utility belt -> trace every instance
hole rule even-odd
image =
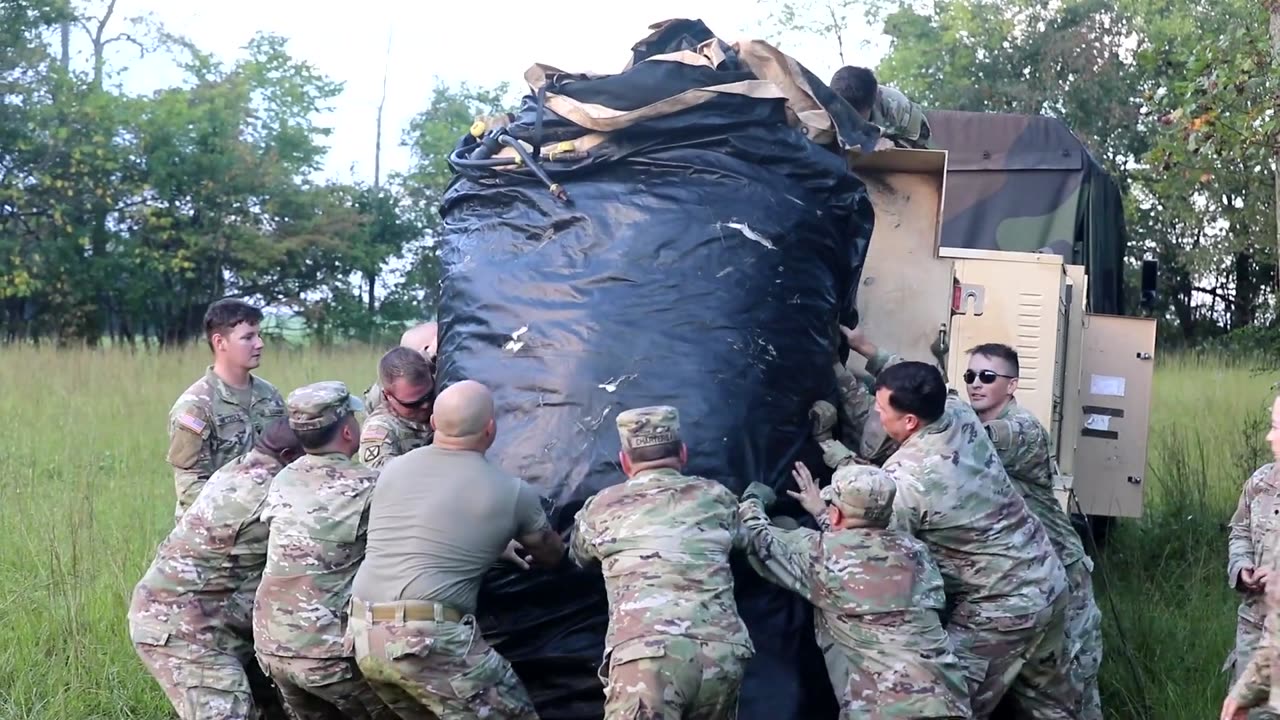
[[[362,618],[369,622],[417,622],[426,621],[449,622],[461,622],[468,615],[444,603],[418,600],[410,600],[375,603],[368,603],[352,597],[349,616]]]

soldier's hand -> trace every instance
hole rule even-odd
[[[772,488],[759,482],[752,482],[746,489],[741,497],[743,501],[754,499],[759,500],[767,511],[776,501],[776,493]]]
[[[1262,568],[1264,569],[1255,570],[1253,574],[1253,581],[1258,591],[1262,591],[1266,589],[1271,572],[1269,568]]]
[[[529,570],[531,557],[524,555],[524,547],[518,542],[512,539],[500,557],[518,568],[522,570]]]
[[[1220,720],[1246,720],[1248,708],[1242,707],[1239,701],[1232,696],[1228,696],[1224,702],[1220,716]]]
[[[1241,570],[1239,580],[1244,589],[1251,591],[1256,591],[1260,590],[1259,584],[1257,578],[1257,573],[1265,573],[1265,571],[1257,571],[1251,567],[1246,567]]]
[[[812,424],[812,432],[814,439],[820,443],[832,439],[832,431],[837,419],[837,412],[835,407],[828,402],[820,400],[814,403],[809,413]]]
[[[851,329],[841,325],[840,329],[845,338],[846,342],[851,349],[864,357],[869,359],[875,355],[877,349],[875,345],[867,339],[864,331],[861,326]]]
[[[822,500],[818,486],[804,462],[796,462],[792,473],[800,492],[788,490],[788,495],[798,501],[807,512],[816,517],[826,512],[826,503]]]

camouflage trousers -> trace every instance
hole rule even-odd
[[[1066,613],[1070,593],[1064,592],[1059,595],[1052,606],[1035,615],[1011,617],[983,618],[963,625],[953,624],[946,628],[955,646],[957,656],[965,667],[974,717],[979,720],[990,717],[1007,691],[1018,705],[1018,717],[1028,720],[1075,720],[1073,696],[1067,676]]]
[[[488,645],[478,630],[473,617],[467,616],[462,622],[426,621],[374,621],[353,612],[349,619],[348,632],[354,641],[355,653],[360,669],[379,696],[404,720],[479,720],[537,720],[537,714],[527,691],[506,659]]]
[[[131,623],[130,634],[137,654],[161,687],[181,720],[278,720],[285,716],[269,682],[254,666],[251,654],[240,656],[192,644],[174,637],[162,627]]]
[[[298,658],[259,654],[258,659],[263,669],[276,684],[293,720],[395,720],[396,716],[381,700],[365,680],[351,658]]]
[[[1241,604],[1237,616],[1237,622],[1235,646],[1224,663],[1223,670],[1231,672],[1231,682],[1233,686],[1244,672],[1259,644],[1262,636],[1265,607],[1260,598],[1251,602],[1247,600]],[[1251,709],[1247,716],[1249,720],[1280,720],[1280,715],[1266,707]]]
[[[600,677],[605,686],[604,720],[733,720],[737,715],[738,700],[746,661],[752,653],[746,647],[727,643],[707,642],[676,636],[653,636],[630,640],[612,648],[601,667]]]
[[[1081,720],[1103,720],[1098,684],[1098,676],[1102,659],[1102,616],[1095,599],[1091,577],[1091,562],[1085,558],[1071,564],[1067,569],[1070,591],[1066,622],[1068,669],[1067,677],[1075,698],[1075,716]]]

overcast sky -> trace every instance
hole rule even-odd
[[[571,72],[619,72],[629,57],[631,44],[647,35],[650,23],[681,17],[701,19],[722,39],[775,37],[764,10],[750,0],[643,0],[616,4],[607,22],[599,10],[610,3],[569,0],[542,3],[507,0],[426,3],[407,0],[225,0],[216,3],[191,0],[117,0],[116,18],[125,19],[150,14],[172,32],[189,37],[201,48],[231,61],[256,31],[274,32],[290,38],[289,51],[346,87],[320,122],[334,129],[324,175],[339,179],[372,179],[374,123],[390,41],[390,69],[384,125],[383,168],[402,170],[408,163],[407,151],[399,147],[400,132],[412,116],[426,106],[435,81],[488,86],[507,80],[519,94],[527,91],[522,74],[533,63],[546,63]],[[182,81],[168,56],[141,59],[123,43],[117,43],[114,61],[129,67],[118,79],[130,90],[146,91]],[[834,41],[789,36],[779,39],[779,46],[825,80],[840,65]],[[877,32],[851,26],[846,37],[846,61],[874,66],[885,48]],[[106,0],[82,0],[91,16]],[[125,23],[112,21],[118,31],[127,30]]]

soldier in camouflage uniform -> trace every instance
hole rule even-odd
[[[301,455],[301,445],[282,417],[268,424],[251,450],[224,466],[207,481],[205,488],[160,547],[154,561],[134,590],[128,615],[131,639],[140,657],[165,692],[180,718],[232,720],[260,717],[280,717],[277,698],[255,662],[251,620],[248,613],[265,564],[268,530],[259,518],[274,477],[287,464]]]
[[[395,718],[364,680],[344,639],[351,582],[365,552],[368,503],[378,474],[352,461],[359,442],[359,426],[355,413],[363,408],[359,399],[351,396],[343,382],[314,383],[293,391],[287,400],[289,422],[307,453],[283,469],[274,481],[261,517],[270,530],[265,571],[254,602],[253,631],[258,661],[280,690],[287,706],[297,719]]]
[[[931,130],[922,108],[900,91],[880,84],[871,70],[863,67],[845,66],[835,72],[829,87],[838,95],[847,101],[862,118],[880,128],[883,137],[899,147],[922,149],[928,149]]]
[[[435,370],[438,344],[438,325],[434,321],[417,325],[403,332],[399,346],[420,352],[431,364],[433,375]],[[385,399],[382,393],[382,386],[380,382],[374,382],[365,392],[363,397],[367,412],[371,415],[383,406]]]
[[[1000,459],[1013,485],[1044,526],[1067,574],[1070,596],[1066,621],[1066,636],[1069,671],[1067,676],[1076,699],[1075,716],[1083,720],[1103,720],[1097,679],[1102,657],[1102,617],[1094,597],[1091,579],[1092,563],[1054,490],[1048,432],[1031,412],[1018,404],[1014,396],[1017,389],[1019,366],[1017,352],[1007,345],[992,343],[969,349],[970,361],[963,377],[971,405],[984,424]]]
[[[1280,677],[1273,676],[1275,665],[1275,648],[1280,646],[1276,633],[1280,631],[1280,582],[1271,580],[1280,573],[1280,554],[1275,552],[1275,534],[1280,511],[1280,482],[1274,462],[1261,466],[1246,482],[1231,522],[1228,569],[1228,583],[1244,595],[1238,610],[1236,646],[1227,663],[1233,668],[1233,688],[1225,703],[1221,717],[1225,720],[1244,718],[1248,709],[1250,718],[1280,718]],[[1273,401],[1271,425],[1267,438],[1276,461],[1280,461],[1280,397]]]
[[[773,499],[773,490],[757,482],[748,487],[738,511],[748,543],[749,561],[763,577],[808,599],[817,611],[814,617],[817,644],[822,648],[831,682],[839,696],[843,718],[871,717],[887,719],[971,718],[965,675],[938,614],[946,607],[942,577],[921,542],[907,534],[888,529],[896,489],[892,481],[879,467],[850,464],[841,468],[821,494],[804,464],[797,463],[794,474],[802,492],[792,494],[818,520],[821,532],[804,528],[785,531],[771,525],[766,511]]]
[[[943,574],[948,604],[946,623],[969,682],[971,706],[976,718],[988,718],[1007,691],[1013,693],[1025,718],[1067,720],[1072,717],[1070,690],[1066,681],[1065,624],[1068,596],[1066,575],[1046,531],[1011,484],[977,415],[953,392],[948,392],[937,368],[921,362],[903,362],[880,372],[876,381],[876,409],[886,433],[901,446],[884,466],[897,485],[893,525],[923,540]]]
[[[420,352],[404,347],[396,347],[384,354],[379,363],[380,393],[385,402],[369,415],[362,429],[359,459],[367,467],[380,468],[391,459],[430,443],[432,436],[430,421],[434,386],[433,369],[430,363]]]
[[[687,460],[687,450],[680,438],[677,409],[661,406],[627,410],[616,417],[621,444],[620,460],[628,481],[605,489],[588,499],[576,516],[569,556],[581,567],[601,565],[611,614],[600,677],[605,684],[605,719],[673,717],[734,718],[745,664],[755,650],[737,610],[728,553],[740,537],[736,498],[724,486],[704,478],[684,476],[680,471]]]
[[[837,361],[835,369],[844,421],[840,441],[835,441],[829,435],[819,439],[828,465],[834,468],[844,456],[847,448],[856,449],[858,456],[876,465],[881,465],[897,450],[898,444],[886,435],[874,410],[875,402],[870,386],[859,379],[841,363]],[[867,359],[866,371],[874,376],[884,369],[902,361],[901,357],[882,350],[866,338],[861,328],[850,329],[841,325],[841,331],[850,348]],[[831,426],[837,418],[835,408],[824,402],[814,408],[815,413],[823,413]]]
[[[284,416],[283,400],[274,386],[250,372],[259,366],[263,343],[258,330],[263,315],[260,310],[239,300],[221,300],[210,305],[204,317],[205,335],[214,357],[204,376],[186,389],[171,408],[168,422],[169,444],[167,462],[173,467],[176,494],[175,521],[195,500],[208,478],[227,462],[247,451],[268,421]]]

